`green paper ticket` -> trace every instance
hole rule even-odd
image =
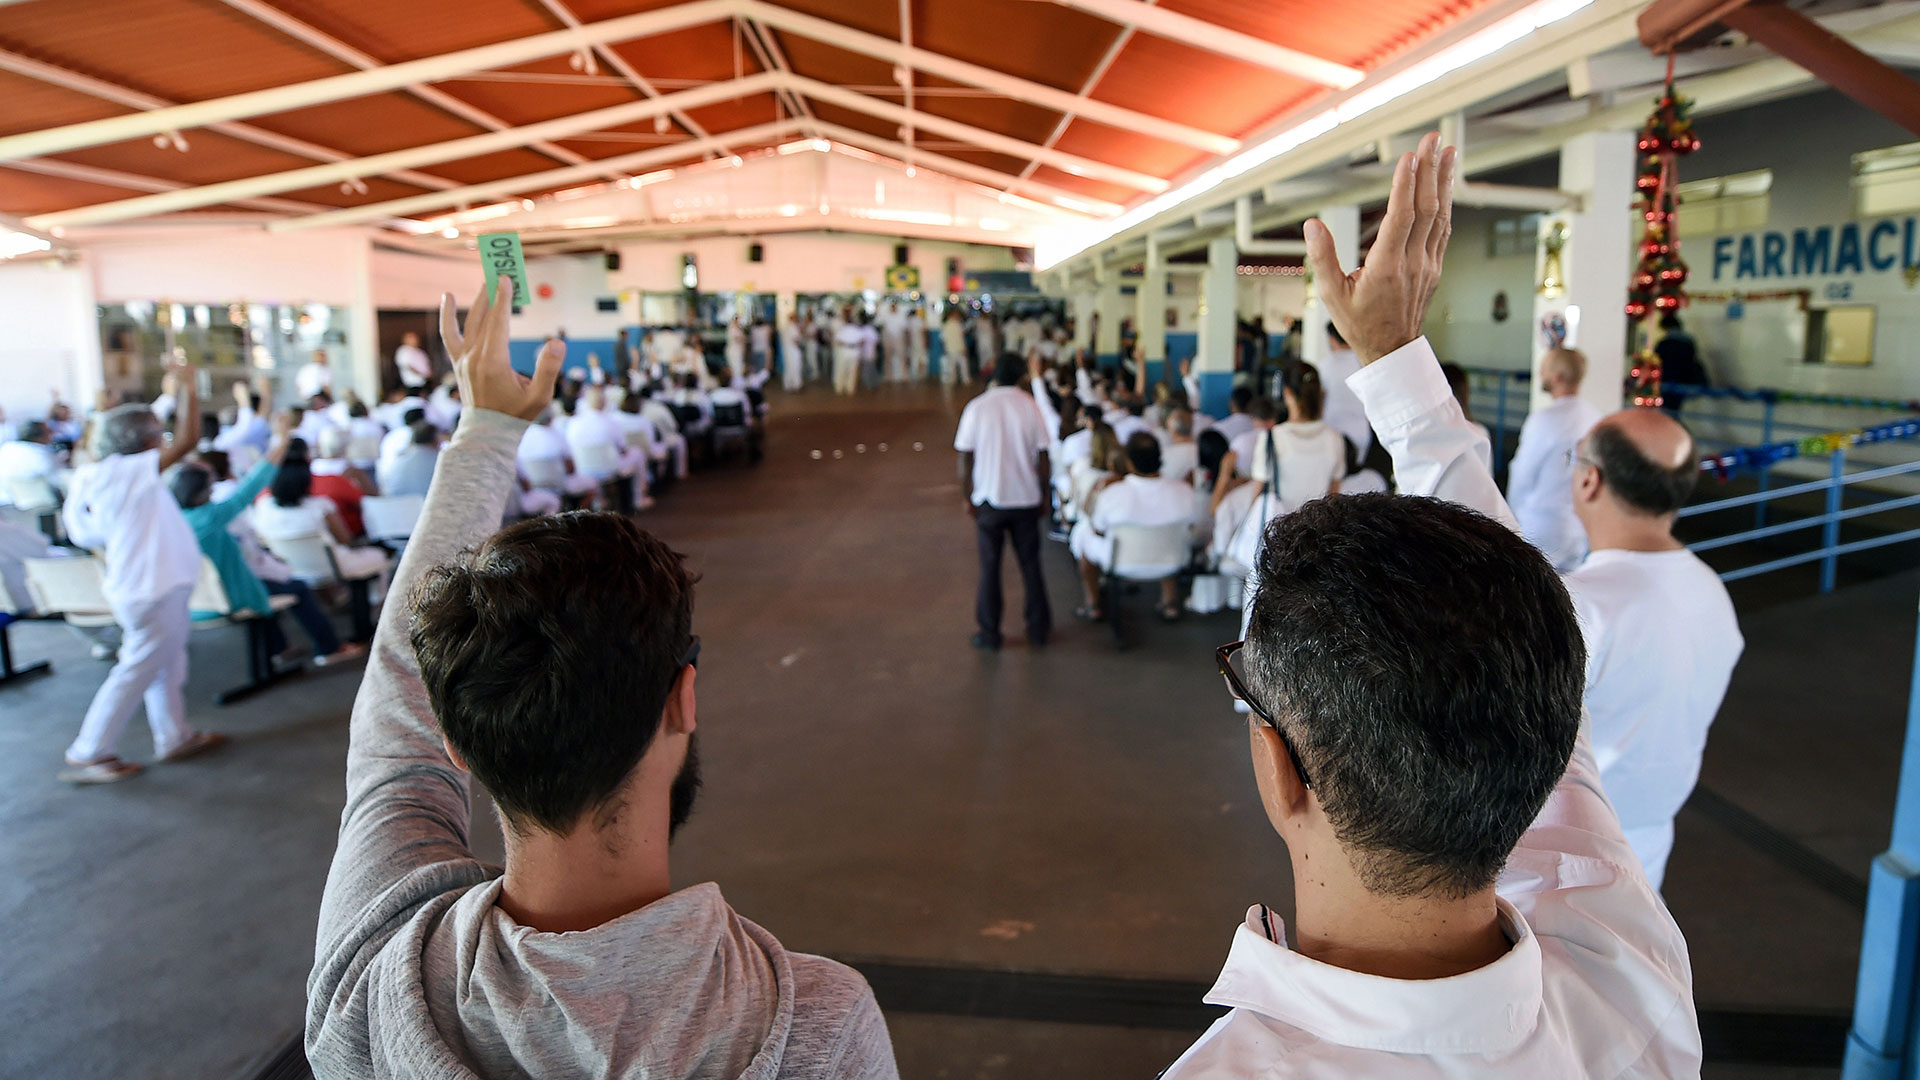
[[[527,304],[530,294],[521,242],[518,233],[492,233],[479,235],[477,241],[483,264],[487,293],[490,297],[496,294],[498,279],[504,275],[513,281],[513,295],[512,306],[517,309]]]

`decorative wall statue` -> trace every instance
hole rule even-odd
[[[1538,287],[1539,294],[1550,300],[1564,295],[1566,284],[1562,253],[1568,239],[1568,231],[1565,222],[1555,221],[1542,240],[1545,256],[1542,277]]]
[[[1497,292],[1493,298],[1492,311],[1492,319],[1497,323],[1503,323],[1508,320],[1510,314],[1508,294],[1503,290]]]

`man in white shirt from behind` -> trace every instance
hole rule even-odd
[[[1115,553],[1114,531],[1120,526],[1158,527],[1180,525],[1190,531],[1196,507],[1193,489],[1186,481],[1163,478],[1161,444],[1150,432],[1134,433],[1124,444],[1131,473],[1096,491],[1086,529],[1076,529],[1080,549],[1076,551],[1086,600],[1085,614],[1096,620],[1111,613],[1102,610],[1101,582],[1104,571],[1112,569]],[[1161,589],[1160,616],[1171,622],[1179,617],[1178,576],[1185,562],[1158,565],[1128,564],[1130,572],[1147,581],[1159,577]]]
[[[577,401],[565,431],[569,454],[579,470],[602,484],[620,477],[630,483],[633,502],[638,509],[650,509],[651,501],[646,494],[647,456],[644,450],[630,446],[621,427],[606,413],[605,387],[593,386]],[[592,465],[596,460],[605,464]]]
[[[1329,350],[1318,366],[1322,384],[1326,391],[1321,420],[1341,433],[1350,445],[1354,467],[1367,458],[1372,446],[1373,432],[1359,400],[1348,384],[1348,379],[1362,367],[1360,359],[1336,326],[1329,324],[1327,331]]]
[[[1691,436],[1677,420],[1656,409],[1626,409],[1600,420],[1579,445],[1572,484],[1573,504],[1593,548],[1582,564],[1564,576],[1588,643],[1586,702],[1599,777],[1652,886],[1660,888],[1674,836],[1673,819],[1697,783],[1706,739],[1744,645],[1731,599],[1717,574],[1672,536],[1672,527],[1700,472]]]
[[[855,319],[850,305],[834,331],[832,339],[832,385],[837,394],[847,395],[855,392],[859,384],[859,371],[865,339],[863,329]]]
[[[1476,451],[1481,438],[1463,417],[1420,330],[1449,235],[1453,156],[1430,134],[1398,164],[1386,216],[1362,270],[1343,274],[1327,227],[1309,221],[1305,234],[1322,299],[1367,364],[1350,382],[1393,460],[1402,490],[1432,499],[1374,495],[1315,500],[1283,518],[1266,536],[1245,648],[1225,656],[1235,692],[1256,707],[1248,725],[1254,775],[1268,819],[1287,844],[1296,894],[1292,937],[1264,904],[1251,907],[1208,1001],[1232,1008],[1164,1074],[1170,1080],[1204,1077],[1694,1077],[1702,1053],[1685,942],[1624,839],[1581,728],[1585,651],[1572,603],[1550,565],[1512,532],[1513,520]]]
[[[969,402],[963,410],[953,445],[960,454],[960,480],[969,515],[974,519],[980,571],[975,610],[978,631],[971,640],[974,647],[993,652],[1001,647],[1000,621],[1002,616],[1001,561],[1004,549],[1010,541],[1023,579],[1025,595],[1024,617],[1030,646],[1043,646],[1050,636],[1052,619],[1040,557],[1040,527],[1049,505],[1045,492],[1050,475],[1049,452],[1051,437],[1036,401],[1019,384],[1027,366],[1020,356],[1003,352],[994,369],[995,386]]]
[[[1232,445],[1233,440],[1255,427],[1254,419],[1247,413],[1256,398],[1251,387],[1242,386],[1233,388],[1229,396],[1229,414],[1212,426]]]
[[[162,479],[162,474],[197,448],[200,416],[191,368],[173,366],[181,392],[181,425],[171,446],[158,420],[145,405],[121,405],[101,417],[95,444],[102,457],[77,469],[63,514],[69,537],[80,546],[103,551],[106,564],[102,590],[123,635],[117,661],[95,695],[76,738],[66,752],[67,769],[60,778],[78,784],[110,783],[136,775],[142,769],[115,756],[116,741],[135,711],[144,704],[158,760],[170,763],[220,746],[226,737],[194,730],[187,722],[184,695],[191,623],[188,600],[200,572],[202,554],[194,534]]]
[[[1542,360],[1541,379],[1552,402],[1531,412],[1523,423],[1509,472],[1507,497],[1524,535],[1562,572],[1577,566],[1587,550],[1587,538],[1573,507],[1573,450],[1601,418],[1600,412],[1579,396],[1586,369],[1586,358],[1576,350],[1560,348],[1549,351]]]
[[[550,491],[557,495],[584,496],[591,502],[599,484],[591,477],[573,471],[566,438],[559,429],[558,407],[549,405],[524,431],[516,454],[520,477],[534,487]]]

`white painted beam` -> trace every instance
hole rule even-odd
[[[1023,192],[1029,196],[1047,200],[1064,209],[1093,216],[1104,216],[1120,212],[1123,207],[1039,182],[1023,180],[986,167],[916,149],[916,160],[924,167],[963,180],[1012,191]],[[815,129],[824,137],[889,156],[903,157],[906,147],[900,142],[823,121],[815,124]]]
[[[335,210],[267,224],[269,231],[280,232],[354,224],[477,202],[508,198],[517,194],[589,180],[610,170],[622,174],[638,173],[692,154],[708,151],[721,145],[719,138],[707,136],[606,159],[583,166],[572,166],[356,207]],[[795,118],[728,132],[728,140],[742,145],[763,140],[783,138],[796,133],[803,121]]]
[[[37,80],[140,110],[166,109],[176,103],[8,51],[0,50],[0,68]],[[237,122],[222,122],[208,126],[210,130],[260,146],[321,162],[335,162],[349,159],[354,155]],[[410,170],[389,174],[394,179],[424,187],[443,189],[458,186],[456,181]]]
[[[791,86],[806,96],[872,115],[899,125],[913,122],[919,127],[993,151],[1024,159],[1036,159],[1068,173],[1117,184],[1146,192],[1163,192],[1169,185],[1165,179],[1047,148],[966,124],[925,113],[910,113],[901,106],[847,90],[841,87],[800,76],[793,76]]]
[[[635,89],[648,99],[661,97],[660,91],[605,42],[592,45],[594,53],[617,72]],[[539,0],[545,8],[569,28],[579,29],[585,24],[560,0]],[[676,110],[669,115],[686,130],[698,139],[711,140],[711,134],[683,110]],[[715,152],[732,155],[731,148],[723,144],[715,147]]]
[[[167,180],[49,158],[28,158],[0,163],[0,168],[15,169],[80,181],[151,192],[171,192],[189,189],[192,185],[183,182]],[[327,209],[317,204],[274,198],[249,198],[232,200],[235,204],[250,208],[281,213],[309,213]]]
[[[1455,185],[1454,204],[1473,207],[1515,209],[1551,212],[1567,210],[1581,212],[1583,198],[1577,194],[1555,189],[1475,182],[1460,182]]]
[[[1242,255],[1306,255],[1306,246],[1304,240],[1261,240],[1255,238],[1251,218],[1251,197],[1242,197],[1234,203],[1235,246]]]
[[[300,108],[393,90],[473,72],[515,65],[547,56],[573,52],[584,45],[650,36],[731,18],[740,0],[694,0],[688,3],[588,24],[580,30],[562,30],[306,82],[275,87],[151,111],[0,137],[0,160],[51,153],[204,126],[221,121]]]
[[[1002,95],[1063,112],[1070,112],[1106,125],[1220,154],[1233,152],[1241,144],[1233,138],[1095,100],[988,68],[931,52],[761,0],[740,0],[741,14],[749,19],[838,47],[957,82],[988,89]]]
[[[750,77],[510,129],[340,162],[35,216],[32,220],[40,227],[101,223],[214,204],[240,198],[277,193],[386,172],[398,168],[464,158],[519,147],[535,139],[557,138],[663,114],[677,108],[685,109],[770,91],[785,78],[775,73],[764,73]]]
[[[223,0],[230,6],[310,46],[364,71],[374,70],[382,66],[378,60],[261,0]],[[413,83],[403,87],[406,91],[426,102],[489,130],[500,131],[510,126],[506,122],[435,87],[421,83]],[[532,148],[558,160],[578,164],[589,160],[578,153],[545,141],[538,141]]]
[[[1360,70],[1171,10],[1150,6],[1137,0],[1054,0],[1059,3],[1159,37],[1287,74],[1318,84],[1343,89],[1357,85],[1366,75]]]

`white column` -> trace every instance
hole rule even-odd
[[[1128,314],[1120,292],[1119,274],[1117,270],[1105,270],[1095,295],[1095,309],[1099,316],[1097,336],[1092,345],[1096,358],[1103,360],[1118,356],[1120,345],[1120,323]]]
[[[369,406],[381,400],[380,363],[377,314],[373,287],[372,246],[370,238],[362,238],[354,257],[353,296],[349,311],[349,329],[347,340],[351,377],[349,384]],[[342,388],[335,386],[335,394],[343,393]]]
[[[1350,271],[1357,267],[1359,262],[1360,209],[1357,204],[1323,207],[1318,216],[1331,232],[1341,268]],[[1318,288],[1312,288],[1302,314],[1302,335],[1301,358],[1318,368],[1322,366],[1329,351],[1329,343],[1326,331],[1328,319],[1325,307],[1318,298]]]
[[[1166,361],[1165,319],[1167,306],[1167,274],[1150,240],[1149,254],[1144,267],[1144,273],[1136,288],[1134,319],[1143,363],[1164,365]],[[1162,368],[1160,378],[1165,379],[1170,377]]]
[[[1567,238],[1561,253],[1561,268],[1567,284],[1558,297],[1535,296],[1533,342],[1534,406],[1545,402],[1539,367],[1548,345],[1540,326],[1549,315],[1560,314],[1568,325],[1568,344],[1586,354],[1588,367],[1580,395],[1605,414],[1621,408],[1628,347],[1625,307],[1638,234],[1629,209],[1635,175],[1635,136],[1632,132],[1587,132],[1573,137],[1563,145],[1560,166],[1560,189],[1584,195],[1583,211],[1543,215],[1539,234],[1543,241],[1556,224],[1565,226]],[[1544,242],[1536,257],[1536,284],[1545,268]]]
[[[1070,280],[1068,284],[1068,294],[1075,326],[1073,344],[1076,349],[1093,347],[1092,333],[1096,303],[1096,295],[1092,283]]]
[[[1215,416],[1224,416],[1232,387],[1235,344],[1238,252],[1232,237],[1219,237],[1210,241],[1207,248],[1208,262],[1201,283],[1198,317],[1198,341],[1194,369],[1199,378],[1202,400],[1199,407]]]

